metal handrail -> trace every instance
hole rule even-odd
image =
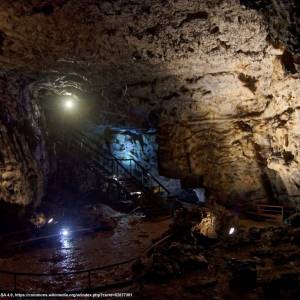
[[[127,195],[127,196],[131,197],[131,194],[121,185],[119,181],[116,181],[112,179],[109,181],[112,182],[117,185],[118,191],[119,191],[119,195],[120,195],[120,191],[121,191]],[[91,170],[97,172],[99,172],[97,168],[91,167],[90,168]]]
[[[138,162],[134,159],[133,158],[127,159],[120,159],[101,147],[97,148],[97,150],[93,148],[87,143],[85,141],[85,145],[89,147],[89,148],[94,151],[98,151],[97,152],[98,155],[99,151],[106,154],[107,155],[112,157],[110,158],[105,157],[106,159],[115,161],[127,174],[139,181],[136,177],[123,166],[124,165],[119,162],[122,161],[133,161],[142,171],[144,176],[145,174],[158,184],[158,186],[164,190],[167,195],[169,195],[170,191],[154,176],[149,172]],[[74,133],[86,139],[92,143],[99,146],[99,143],[95,140],[79,131],[75,131]],[[83,142],[82,139],[81,142]]]
[[[150,176],[152,180],[153,180],[168,194],[170,194],[170,191],[162,184],[156,179],[158,178],[156,178],[142,166],[140,163],[133,159],[133,160],[139,167],[140,168],[148,175],[146,176]]]
[[[284,207],[282,206],[272,205],[262,204],[258,204],[256,205],[257,211],[257,215],[268,217],[273,219],[277,219],[279,216],[282,223],[284,219]]]
[[[41,273],[21,272],[17,272],[4,270],[0,270],[0,274],[13,275],[21,276],[40,277],[55,277],[60,276],[75,275],[89,272],[93,272],[100,271],[106,269],[112,268],[117,266],[126,264],[134,261],[140,258],[139,256],[132,258],[124,261],[112,264],[106,265],[100,267],[92,268],[84,270],[76,271],[65,272],[55,273]]]
[[[111,172],[103,165],[98,161],[98,160],[94,159],[91,161],[98,166],[98,168],[88,166],[89,169],[95,172],[99,172],[99,167],[108,175],[111,175]],[[117,186],[119,193],[120,196],[121,192],[125,194],[126,194],[127,197],[131,197],[132,195],[123,187],[119,181],[116,181],[112,179],[110,179],[110,181],[115,183]],[[80,142],[86,144],[86,146],[94,152],[98,154],[98,151],[97,151],[88,144],[84,143],[86,142]],[[111,159],[110,158],[102,157],[103,158],[106,160],[111,161]],[[122,165],[121,167],[127,172],[127,169],[126,171]],[[75,143],[79,143],[78,141],[74,141]]]
[[[153,248],[153,246],[166,239],[166,237],[161,240],[155,243],[150,245],[143,250],[141,255],[119,262],[113,264],[105,265],[100,267],[92,268],[84,270],[76,271],[65,272],[55,273],[41,273],[21,272],[17,272],[4,270],[0,270],[0,274],[11,275],[13,276],[14,284],[14,292],[18,291],[17,290],[17,277],[19,276],[32,277],[53,277],[66,276],[82,274],[87,273],[88,279],[88,289],[92,289],[91,273],[104,270],[131,263],[140,259],[141,259],[142,254],[143,255],[149,251]],[[171,236],[166,236],[169,237]],[[1,288],[0,291],[1,293]]]
[[[85,146],[94,152],[94,153],[99,154],[99,153],[98,149],[93,148],[92,146],[85,142],[81,140],[80,143],[84,144]],[[117,160],[115,160],[119,167],[121,167],[128,175],[132,176],[128,170],[116,159]],[[106,160],[112,160],[104,156],[101,157],[104,158]]]
[[[167,194],[169,194],[170,193],[168,189],[162,184],[161,184],[156,177],[152,174],[143,166],[137,161],[136,160],[132,158],[126,159],[118,159],[112,158],[109,160],[116,161],[133,161],[136,165],[136,166],[142,170],[143,174],[151,178],[151,180],[155,181],[162,189],[164,189]]]
[[[105,160],[112,161],[116,161],[119,166],[131,177],[136,181],[137,181],[135,177],[118,161],[113,158],[114,159],[104,157],[102,156]],[[125,188],[121,185],[119,181],[114,181],[117,185],[118,189],[124,193],[126,193],[129,197],[131,196]],[[107,174],[111,174],[110,173],[106,168],[106,167],[101,164],[98,160],[94,159],[93,162],[102,168]],[[87,147],[94,152],[94,153],[99,154],[99,151],[92,147],[87,143],[85,141],[79,141]],[[80,142],[76,141],[74,142],[78,143]],[[94,168],[94,171],[96,171],[96,168]],[[113,170],[113,165],[112,168]]]
[[[111,269],[115,267],[131,263],[132,262],[136,261],[141,258],[138,256],[127,260],[112,264],[99,267],[95,268],[91,268],[86,270],[74,271],[67,272],[53,273],[40,273],[20,272],[16,272],[4,270],[0,270],[0,274],[9,275],[13,276],[13,291],[16,292],[17,290],[17,278],[21,276],[24,277],[50,277],[69,276],[74,275],[85,274],[87,275],[88,283],[88,289],[90,290],[92,287],[92,281],[91,274],[97,272],[108,269]]]

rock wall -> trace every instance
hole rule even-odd
[[[270,37],[275,41],[280,41],[285,44],[290,51],[295,54],[299,53],[300,47],[300,37],[299,39],[300,22],[299,13],[300,5],[299,1],[295,0],[285,1],[287,0],[241,0],[241,3],[245,5],[258,11],[263,13],[269,25]],[[298,66],[300,62],[298,57]]]
[[[300,201],[299,141],[300,133],[299,121],[300,87],[298,77],[288,74],[282,62],[283,51],[266,45],[263,55],[259,52],[253,56],[254,60],[249,64],[242,64],[242,61],[232,66],[226,65],[218,66],[228,70],[215,72],[184,80],[190,90],[192,85],[195,91],[192,101],[185,104],[181,103],[165,112],[165,116],[160,124],[159,139],[159,156],[160,166],[164,175],[182,178],[192,175],[204,176],[204,184],[220,201],[236,203],[240,201],[245,202],[262,201],[281,202]]]
[[[38,204],[43,196],[48,167],[47,162],[45,142],[41,126],[41,114],[38,105],[30,97],[29,80],[11,72],[7,73],[2,72],[0,75],[0,202],[14,204],[21,206],[34,205]]]
[[[159,172],[170,178],[182,178],[194,175],[202,177],[204,186],[211,190],[221,201],[239,203],[268,200],[273,201],[299,201],[299,81],[297,70],[297,53],[299,49],[299,20],[296,0],[215,0],[205,1],[193,0],[171,1],[158,0],[140,1],[123,0],[119,1],[50,1],[24,3],[5,0],[0,2],[0,66],[38,74],[42,70],[60,76],[79,74],[89,82],[103,108],[99,114],[100,123],[126,127],[159,126]]]
[[[154,176],[169,190],[171,194],[176,194],[181,190],[180,181],[176,179],[169,178],[159,175],[157,156],[158,145],[156,141],[156,132],[152,130],[144,131],[146,130],[122,129],[99,129],[98,127],[98,134],[100,134],[106,142],[106,146],[114,156],[120,159],[133,159],[139,163]],[[126,161],[122,164],[129,168],[129,163],[126,165]]]

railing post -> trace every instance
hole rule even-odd
[[[14,292],[16,292],[17,288],[17,275],[18,274],[14,273]]]

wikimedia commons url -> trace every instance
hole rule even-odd
[[[133,293],[0,293],[0,299],[11,298],[36,298],[40,297],[49,298],[57,297],[72,298],[76,298],[80,297],[85,298],[105,298],[109,297],[114,298],[129,298],[133,297]]]

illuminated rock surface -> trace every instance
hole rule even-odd
[[[258,202],[292,206],[300,201],[300,170],[299,166],[300,116],[299,0],[148,0],[84,0],[34,0],[22,1],[0,0],[0,269],[29,272],[56,273],[83,270],[140,256],[139,262],[130,267],[107,269],[104,273],[92,272],[92,285],[107,285],[116,281],[133,279],[133,284],[128,289],[134,292],[137,299],[299,299],[300,235],[298,215],[289,219],[292,226],[244,219],[243,211],[254,217],[253,205]],[[207,208],[195,209],[195,204],[162,198],[155,186],[130,185],[130,181],[146,183],[148,170],[168,186],[181,181],[183,187],[200,187],[205,190]],[[106,142],[107,149],[120,158],[134,158],[147,167],[132,178],[117,174],[119,165],[97,145],[102,136],[98,134],[93,155],[83,145],[82,135],[88,140],[99,127],[104,128],[118,128]],[[88,273],[80,273],[84,277],[70,276],[47,278],[18,276],[18,289],[59,291],[86,288]],[[158,206],[158,211],[167,214],[172,209],[173,222],[169,219],[159,219],[150,203]],[[1,275],[1,289],[11,289],[13,277]],[[28,219],[43,217],[44,228],[33,228]],[[282,209],[269,218],[282,221],[289,210]],[[152,137],[135,134],[136,130],[156,132]],[[113,165],[108,172],[102,165],[100,156]],[[7,237],[15,228],[23,230]],[[58,102],[68,95],[70,102]],[[185,190],[186,200],[191,200],[190,193]],[[230,206],[228,211],[217,202]],[[76,135],[76,127],[82,136]]]
[[[161,174],[169,177],[182,178],[192,175],[203,176],[203,185],[222,201],[226,202],[262,200],[266,199],[297,200],[299,196],[299,80],[296,71],[298,21],[294,13],[298,4],[294,1],[261,1],[262,11],[258,2],[242,1],[247,7],[234,0],[196,1],[161,1],[155,0],[145,3],[137,1],[55,1],[33,1],[25,4],[20,1],[0,1],[0,67],[5,70],[13,69],[37,80],[35,95],[39,95],[42,86],[50,91],[67,89],[68,84],[74,90],[88,90],[103,108],[118,115],[99,113],[99,122],[114,123],[120,125],[159,127],[159,161]],[[284,26],[276,25],[277,15]]]
[[[31,101],[28,88],[21,92],[20,87],[25,86],[30,83],[23,78],[12,73],[8,74],[0,74],[0,90],[1,96],[0,101],[1,109],[0,113],[1,117],[0,122],[0,200],[3,201],[24,206],[31,203],[38,204],[44,194],[45,186],[45,177],[48,168],[45,147],[45,142],[40,125],[41,118],[39,108],[36,103]]]

